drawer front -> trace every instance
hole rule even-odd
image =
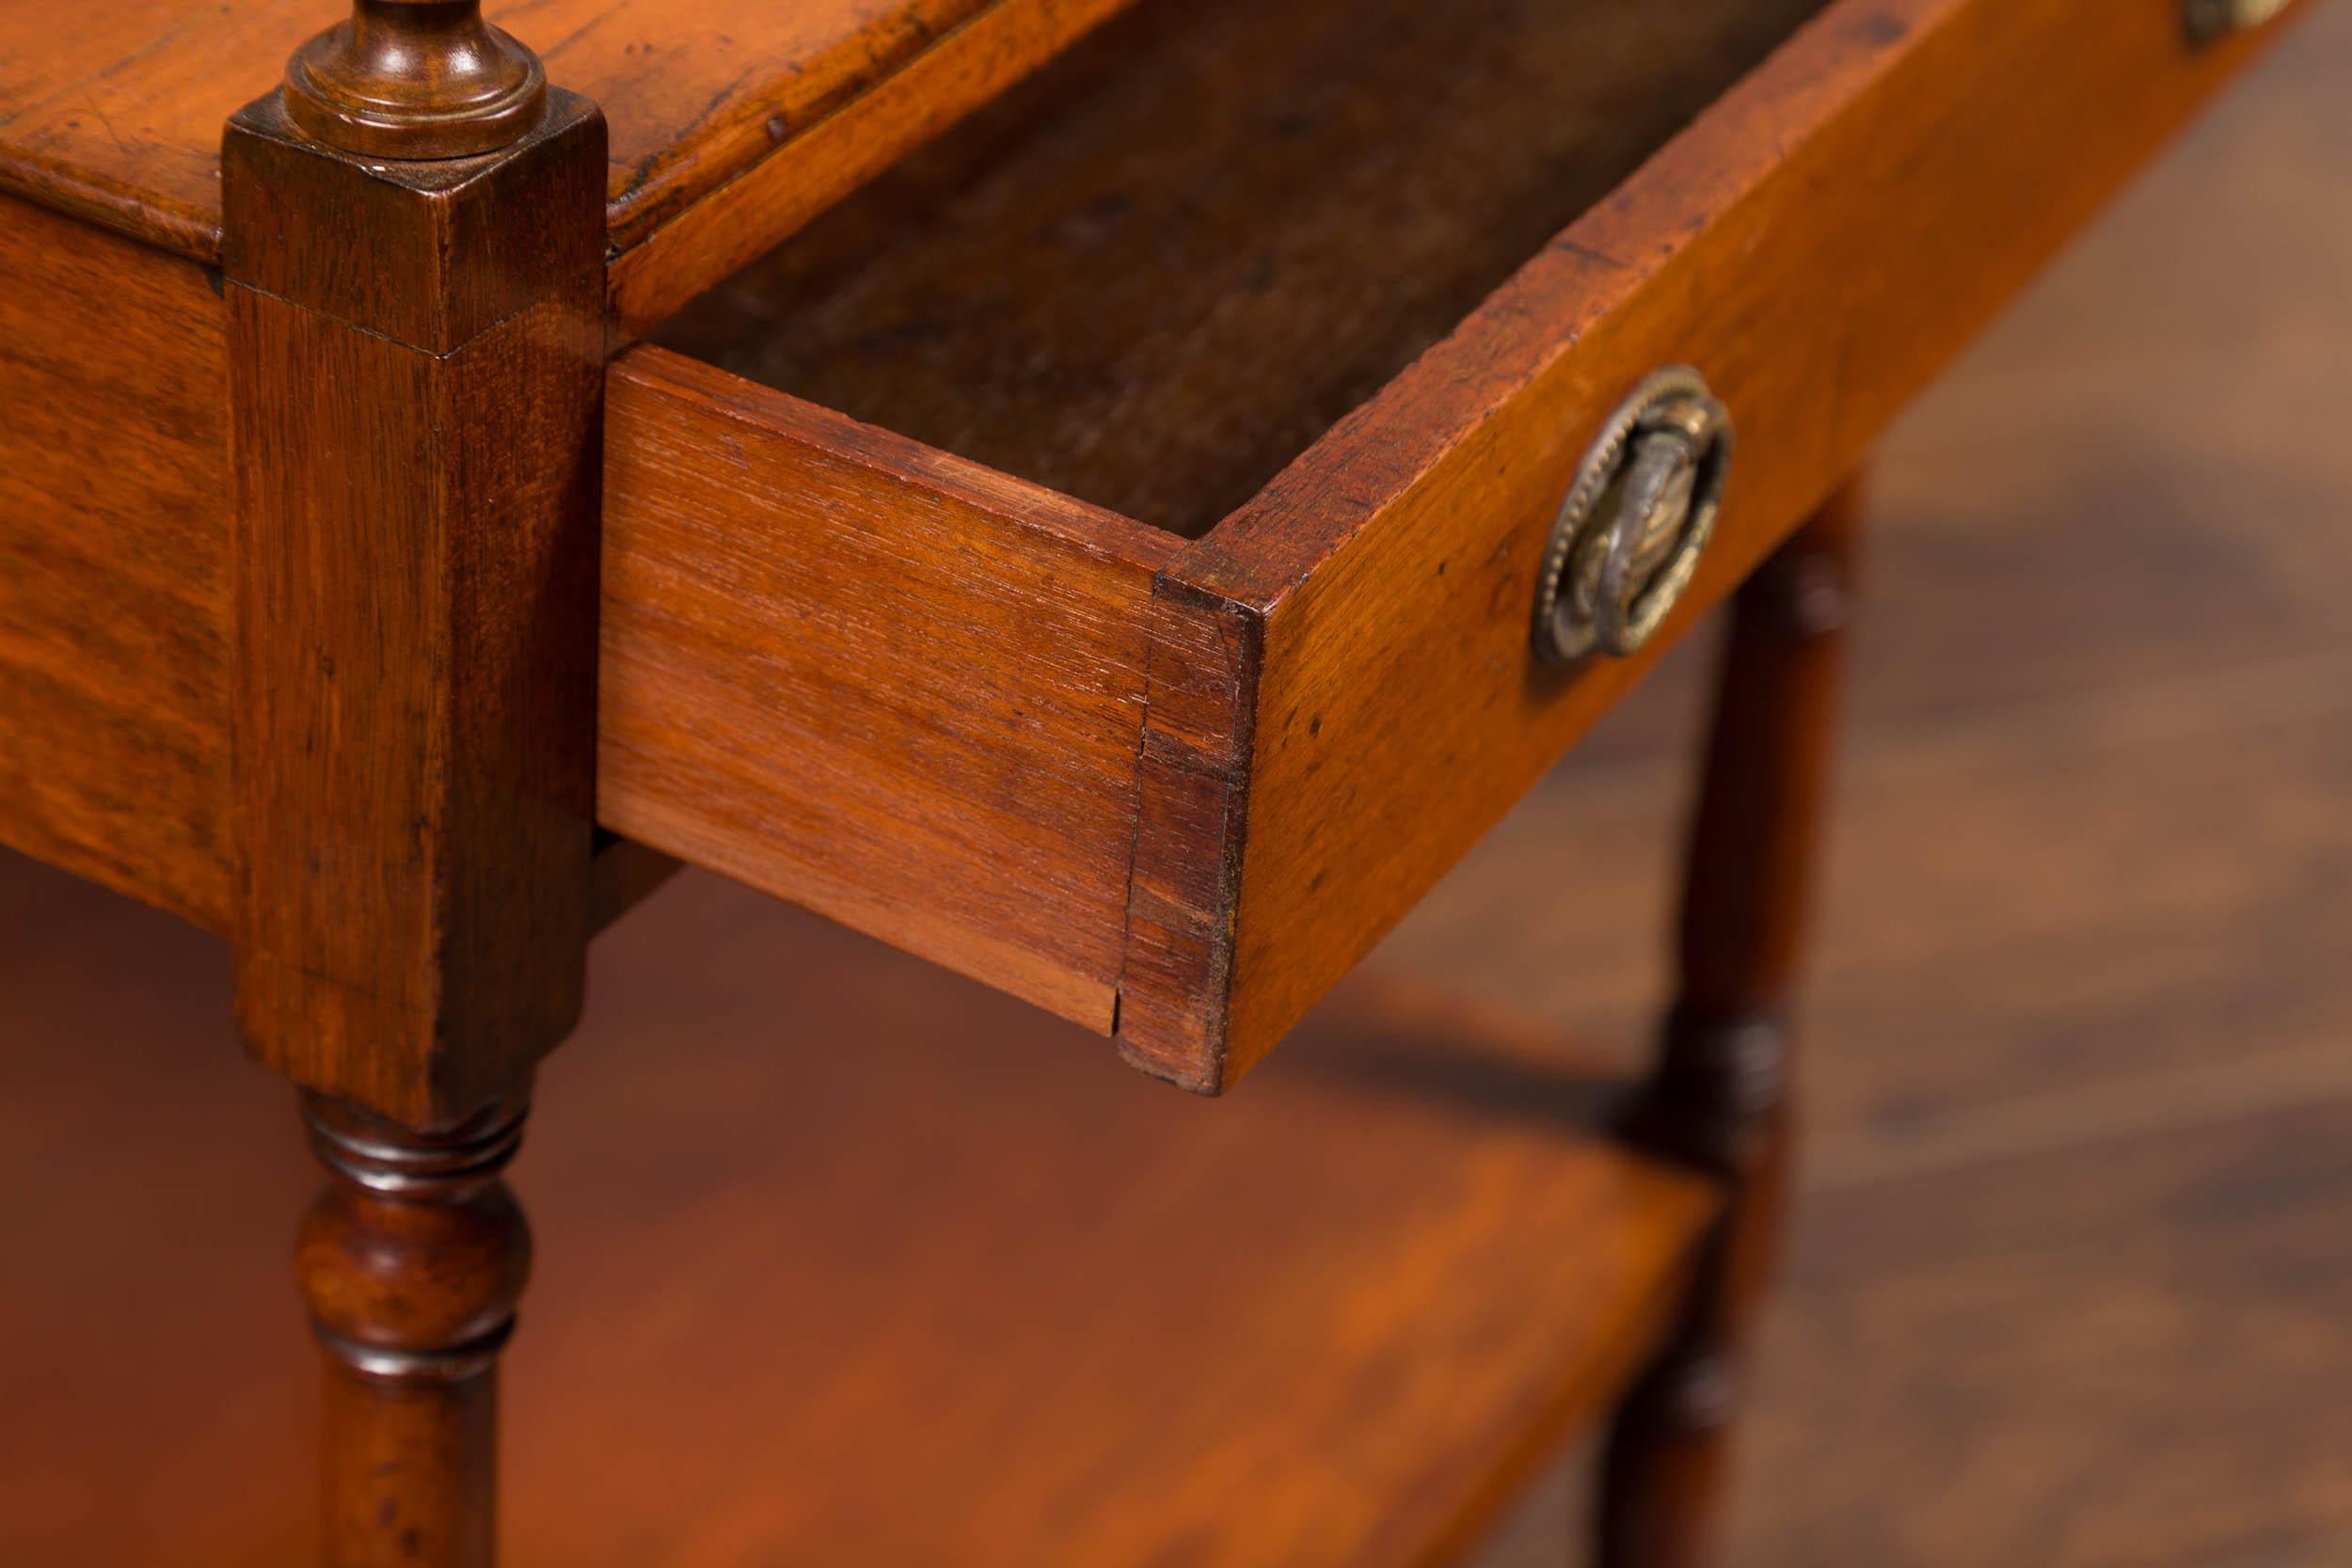
[[[1120,1028],[1124,1053],[1147,1069],[1204,1092],[1223,1088],[1263,1053],[1707,608],[1723,597],[1856,463],[1892,416],[2235,65],[2259,34],[2192,45],[2177,0],[1837,0],[1603,203],[1581,218],[1457,330],[1161,574]],[[1728,408],[1740,435],[1716,534],[1664,632],[1638,655],[1554,673],[1535,658],[1530,631],[1539,566],[1557,507],[1600,422],[1652,370],[1695,365]]]

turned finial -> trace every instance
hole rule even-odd
[[[479,0],[355,0],[352,18],[304,44],[289,60],[283,95],[287,111],[301,129],[326,146],[359,155],[402,160],[449,159],[486,153],[517,142],[538,121],[546,96],[546,77],[537,56],[511,37],[482,20]]]
[[[296,1244],[296,1275],[320,1340],[350,1374],[363,1379],[402,1385],[459,1384],[486,1373],[509,1333],[530,1265],[530,1229],[501,1175],[520,1141],[524,1111],[519,1101],[493,1105],[454,1129],[434,1134],[418,1133],[326,1097],[311,1094],[303,1101],[312,1149],[330,1176],[306,1216]]]

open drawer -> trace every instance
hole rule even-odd
[[[1264,1053],[1703,610],[1724,596],[1854,464],[1890,417],[2233,64],[2251,34],[2193,42],[2178,0],[1150,0],[615,359],[610,375],[599,795],[607,827],[817,910],[1111,1035],[1139,1065],[1200,1091],[1219,1090]],[[1601,423],[1653,370],[1678,363],[1700,371],[1739,430],[1718,526],[1660,635],[1634,655],[1554,667],[1536,657],[1533,613],[1555,514]]]

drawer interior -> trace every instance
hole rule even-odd
[[[1819,0],[1145,0],[1022,88],[926,149],[669,322],[655,340],[749,379],[1184,536],[1202,534],[1404,368],[1819,8]]]
[[[1724,599],[1851,469],[1891,417],[2259,40],[2188,46],[2174,8],[2133,0],[1138,0],[1136,10],[707,297],[609,371],[598,810],[615,832],[825,913],[1116,1037],[1128,1060],[1204,1093],[1235,1084],[1705,609]],[[1667,627],[1633,658],[1539,667],[1528,632],[1550,524],[1599,419],[1649,370],[1697,363],[1739,422],[1740,460],[1719,527]]]

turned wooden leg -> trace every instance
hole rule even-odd
[[[1695,1568],[1710,1560],[1746,1337],[1775,1260],[1792,1133],[1787,1089],[1792,1064],[1787,1010],[1799,965],[1833,736],[1860,506],[1850,484],[1757,571],[1738,595],[1720,674],[1703,781],[1691,834],[1679,938],[1680,992],[1665,1026],[1660,1065],[1628,1117],[1628,1134],[1647,1148],[1716,1172],[1733,1184],[1730,1208],[1701,1265],[1684,1323],[1621,1407],[1604,1454],[1598,1538],[1601,1568]]]
[[[524,1085],[579,1018],[592,923],[608,140],[596,105],[551,84],[526,47],[483,22],[479,0],[354,0],[343,22],[300,46],[281,86],[233,114],[221,139],[221,261],[235,493],[229,704],[236,875],[232,916],[240,1028],[255,1058],[304,1087],[312,1144],[330,1178],[301,1229],[296,1272],[326,1357],[324,1560],[332,1568],[487,1568],[493,1560],[496,1361],[528,1268],[528,1230],[499,1174],[519,1140]]]
[[[322,1562],[328,1568],[488,1568],[494,1558],[497,1366],[530,1265],[530,1236],[522,1212],[500,1175],[521,1139],[522,1103],[499,1103],[447,1132],[420,1133],[325,1096],[307,1094],[302,1101],[311,1145],[329,1177],[305,1217],[296,1245],[296,1275],[325,1354]]]

